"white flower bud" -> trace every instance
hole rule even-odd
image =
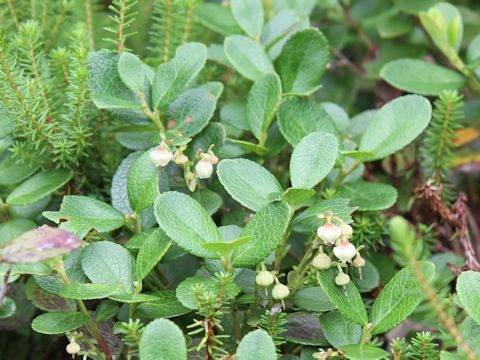
[[[341,233],[341,232],[340,228],[332,223],[327,222],[322,226],[320,226],[317,230],[317,234],[320,239],[325,243],[334,244],[336,240],[340,237]]]
[[[363,258],[358,254],[352,262],[354,267],[359,268],[364,267],[366,262],[365,263],[365,259]]]
[[[339,286],[343,286],[347,285],[350,281],[350,279],[349,275],[342,272],[338,274],[335,279],[335,283]]]
[[[332,263],[331,259],[328,255],[324,253],[320,253],[313,258],[312,263],[313,267],[317,269],[324,270],[330,268]]]
[[[273,284],[273,283],[275,279],[274,275],[270,272],[265,270],[260,272],[259,272],[256,276],[255,280],[258,286],[267,287]]]
[[[197,175],[200,179],[207,179],[211,177],[213,172],[213,167],[212,163],[208,160],[203,160],[203,159],[199,161],[198,162],[195,167],[195,171]]]
[[[356,254],[357,252],[355,246],[351,243],[347,241],[342,241],[339,245],[334,247],[333,252],[336,257],[343,263],[350,262]]]
[[[183,165],[187,163],[188,162],[188,158],[187,156],[183,154],[178,154],[180,155],[176,156],[174,160],[175,164],[179,165]]]
[[[69,354],[74,355],[79,353],[81,349],[79,345],[73,341],[66,346],[66,352]]]
[[[287,286],[280,283],[279,283],[275,285],[272,290],[272,295],[273,299],[280,300],[282,300],[286,298],[290,293],[290,291],[288,287]]]
[[[154,164],[158,167],[164,167],[171,161],[173,157],[173,153],[171,152],[162,145],[150,152],[150,158]]]
[[[351,238],[353,234],[353,229],[350,225],[346,224],[342,224],[340,225],[341,235],[347,238]]]

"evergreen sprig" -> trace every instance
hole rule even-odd
[[[285,331],[285,327],[287,323],[287,317],[285,312],[283,312],[281,307],[277,303],[271,310],[267,310],[261,317],[259,327],[267,331],[272,338],[278,351],[280,350],[279,347],[286,342],[282,335]]]
[[[413,360],[434,360],[439,359],[439,352],[437,348],[439,345],[433,342],[434,338],[430,332],[422,332],[416,334],[415,338],[411,339],[411,345],[409,351],[409,358]]]
[[[437,184],[442,184],[449,189],[448,172],[450,162],[454,155],[455,146],[454,141],[457,136],[455,131],[460,128],[459,121],[464,117],[463,106],[463,96],[456,91],[444,91],[435,102],[432,121],[426,131],[422,146],[422,159],[421,163],[424,173],[427,178],[434,179]],[[448,199],[448,190],[447,192],[444,197]]]
[[[106,38],[105,40],[116,45],[116,49],[119,54],[127,50],[128,50],[125,46],[126,39],[134,34],[136,32],[128,32],[128,29],[135,18],[136,13],[132,10],[137,3],[137,0],[114,0],[109,8],[114,14],[109,16],[113,23],[114,23],[114,27],[106,27],[105,30],[112,34],[114,34],[114,38]]]

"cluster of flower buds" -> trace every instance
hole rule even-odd
[[[361,256],[359,252],[364,246],[356,248],[349,240],[353,235],[353,230],[351,226],[343,222],[343,220],[335,216],[329,211],[317,216],[325,221],[317,230],[317,244],[319,249],[318,254],[312,259],[312,265],[315,269],[322,270],[328,269],[335,264],[339,272],[334,282],[339,286],[346,286],[350,281],[350,276],[341,269],[348,266],[348,263],[352,263],[354,267],[359,269],[360,278],[362,277],[361,268],[365,265],[365,261]],[[325,253],[324,248],[331,248],[336,261],[333,261],[331,257]]]
[[[211,177],[213,173],[213,166],[217,164],[219,160],[212,150],[213,145],[205,152],[198,151],[193,162],[183,153],[187,146],[182,146],[172,149],[163,139],[160,145],[150,152],[150,160],[158,167],[165,167],[172,161],[177,165],[184,169],[184,177],[188,188],[193,192],[196,188],[198,183],[197,179],[207,179]],[[197,161],[193,170],[191,168],[196,160]]]
[[[263,262],[261,265],[261,269],[256,276],[255,280],[257,285],[265,288],[265,292],[267,295],[267,288],[271,286],[271,285],[275,283],[272,289],[271,293],[273,299],[277,300],[281,300],[283,308],[284,306],[284,302],[283,300],[289,296],[290,292],[289,287],[279,282],[278,277],[272,272],[267,270]]]

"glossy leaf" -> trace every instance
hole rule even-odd
[[[480,284],[480,273],[472,271],[464,271],[458,278],[456,287],[459,298],[462,304],[468,313],[476,322],[480,324],[480,308],[479,304]]]
[[[343,345],[355,344],[359,343],[362,333],[362,329],[360,325],[356,324],[336,311],[333,311],[320,315],[320,322],[325,336],[335,348],[342,348]]]
[[[375,113],[363,135],[360,143],[359,150],[373,153],[373,155],[364,160],[371,161],[381,159],[390,155],[401,149],[413,141],[416,137],[420,135],[430,122],[432,110],[431,106],[428,100],[418,95],[408,95],[397,98],[388,103]]]
[[[266,331],[259,329],[249,333],[243,337],[237,349],[236,356],[237,360],[276,360],[277,358],[276,349],[273,340]]]
[[[160,229],[157,229],[147,236],[138,253],[136,261],[136,271],[137,281],[142,281],[161,259],[170,247],[172,241],[167,236],[164,231]]]
[[[334,269],[325,270],[317,272],[317,278],[320,285],[327,295],[330,300],[336,307],[341,314],[355,323],[363,326],[367,324],[368,320],[366,309],[362,299],[355,285],[351,282],[344,288],[335,284],[335,278],[338,272]]]
[[[78,328],[86,324],[88,320],[87,316],[82,313],[78,312],[50,312],[37,316],[32,322],[32,329],[39,333],[52,335],[55,334],[62,334],[67,332]]]
[[[238,72],[249,80],[256,81],[266,74],[274,71],[273,65],[261,45],[247,37],[239,35],[233,35],[227,37],[224,42],[224,50],[228,59]]]
[[[261,77],[254,84],[250,90],[247,101],[246,113],[247,117],[247,121],[250,129],[257,139],[261,140],[265,140],[269,128],[274,118],[275,113],[282,97],[282,91],[280,79],[274,72]]]
[[[388,184],[369,182],[359,180],[345,183],[338,189],[338,196],[344,198],[350,199],[350,205],[356,207],[362,211],[370,211],[387,209],[394,205],[397,199],[398,194],[396,189],[392,186]]]
[[[184,249],[197,256],[209,258],[214,258],[218,257],[216,253],[206,250],[202,245],[209,242],[217,242],[221,241],[220,234],[215,224],[206,211],[201,205],[190,196],[177,192],[168,192],[159,196],[155,202],[155,216],[160,226],[171,239]]]
[[[48,170],[38,173],[24,182],[10,193],[6,200],[8,205],[28,205],[47,196],[67,183],[72,178],[73,174],[71,170],[53,169],[55,170]]]
[[[273,252],[284,236],[287,230],[292,215],[292,211],[286,203],[282,202],[273,202],[261,208],[247,224],[242,231],[241,237],[249,236],[253,239],[234,250],[232,257],[232,262],[235,267],[246,267],[254,265],[263,260]]]
[[[372,330],[372,334],[379,334],[389,330],[407,318],[416,308],[424,298],[424,293],[415,275],[410,267],[406,267],[397,273],[386,285],[376,299],[372,307],[370,319],[374,326]],[[425,261],[419,264],[421,270],[428,281],[432,281],[435,274],[435,267],[433,263]]]
[[[234,17],[237,22],[240,26],[247,34],[253,38],[258,38],[261,34],[263,25],[264,17],[263,5],[261,0],[232,0],[231,5],[231,10]]]
[[[139,346],[139,355],[141,360],[187,360],[187,349],[185,339],[183,334],[179,327],[169,320],[163,319],[158,319],[149,323],[143,330]]]
[[[439,95],[444,91],[459,89],[465,85],[465,79],[462,75],[447,68],[431,63],[415,59],[400,59],[388,63],[381,68],[380,76],[391,85],[402,90],[423,95]]]
[[[245,159],[225,159],[220,162],[217,169],[217,173],[220,181],[226,190],[233,198],[244,206],[253,210],[257,211],[270,202],[270,196],[282,192],[281,186],[276,178],[267,170],[253,161]]]
[[[324,35],[317,29],[311,28],[299,31],[289,38],[276,62],[276,66],[281,77],[284,93],[288,93],[302,95],[308,95],[317,90],[320,86],[320,81],[326,69],[326,66],[330,59],[328,42]]]
[[[73,233],[82,238],[91,230],[94,229],[101,233],[115,230],[125,225],[125,221],[122,214],[107,204],[98,200],[89,197],[68,195],[64,197],[59,211],[48,211],[43,213],[44,217],[57,223],[64,229]]]
[[[321,132],[314,132],[304,137],[295,147],[292,154],[290,162],[290,175],[292,186],[296,188],[312,188],[325,178],[333,167],[335,163],[338,153],[338,143],[335,137],[329,133]]]
[[[135,264],[133,258],[128,250],[119,245],[109,241],[99,241],[91,244],[83,249],[81,256],[81,261],[82,269],[90,280],[94,283],[99,283],[111,285],[119,285],[124,292],[133,292],[133,282],[135,279]]]

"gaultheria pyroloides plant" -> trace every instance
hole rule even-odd
[[[450,359],[479,357],[480,275],[473,270],[475,251],[468,233],[468,212],[463,195],[456,199],[451,165],[456,159],[457,131],[467,116],[460,111],[478,88],[478,38],[463,43],[462,14],[451,4],[416,4],[410,1],[337,2],[234,0],[220,3],[195,0],[115,0],[111,2],[66,0],[61,2],[1,0],[0,7],[0,105],[0,273],[0,330],[0,350],[8,359],[49,358],[171,360],[202,359],[270,360],[279,359]],[[430,192],[422,196],[435,213],[428,217],[413,193],[426,180]],[[422,56],[436,47],[455,70]],[[28,338],[33,345],[25,356],[17,346]],[[352,119],[338,103],[357,115]],[[449,194],[439,192],[448,184]]]

